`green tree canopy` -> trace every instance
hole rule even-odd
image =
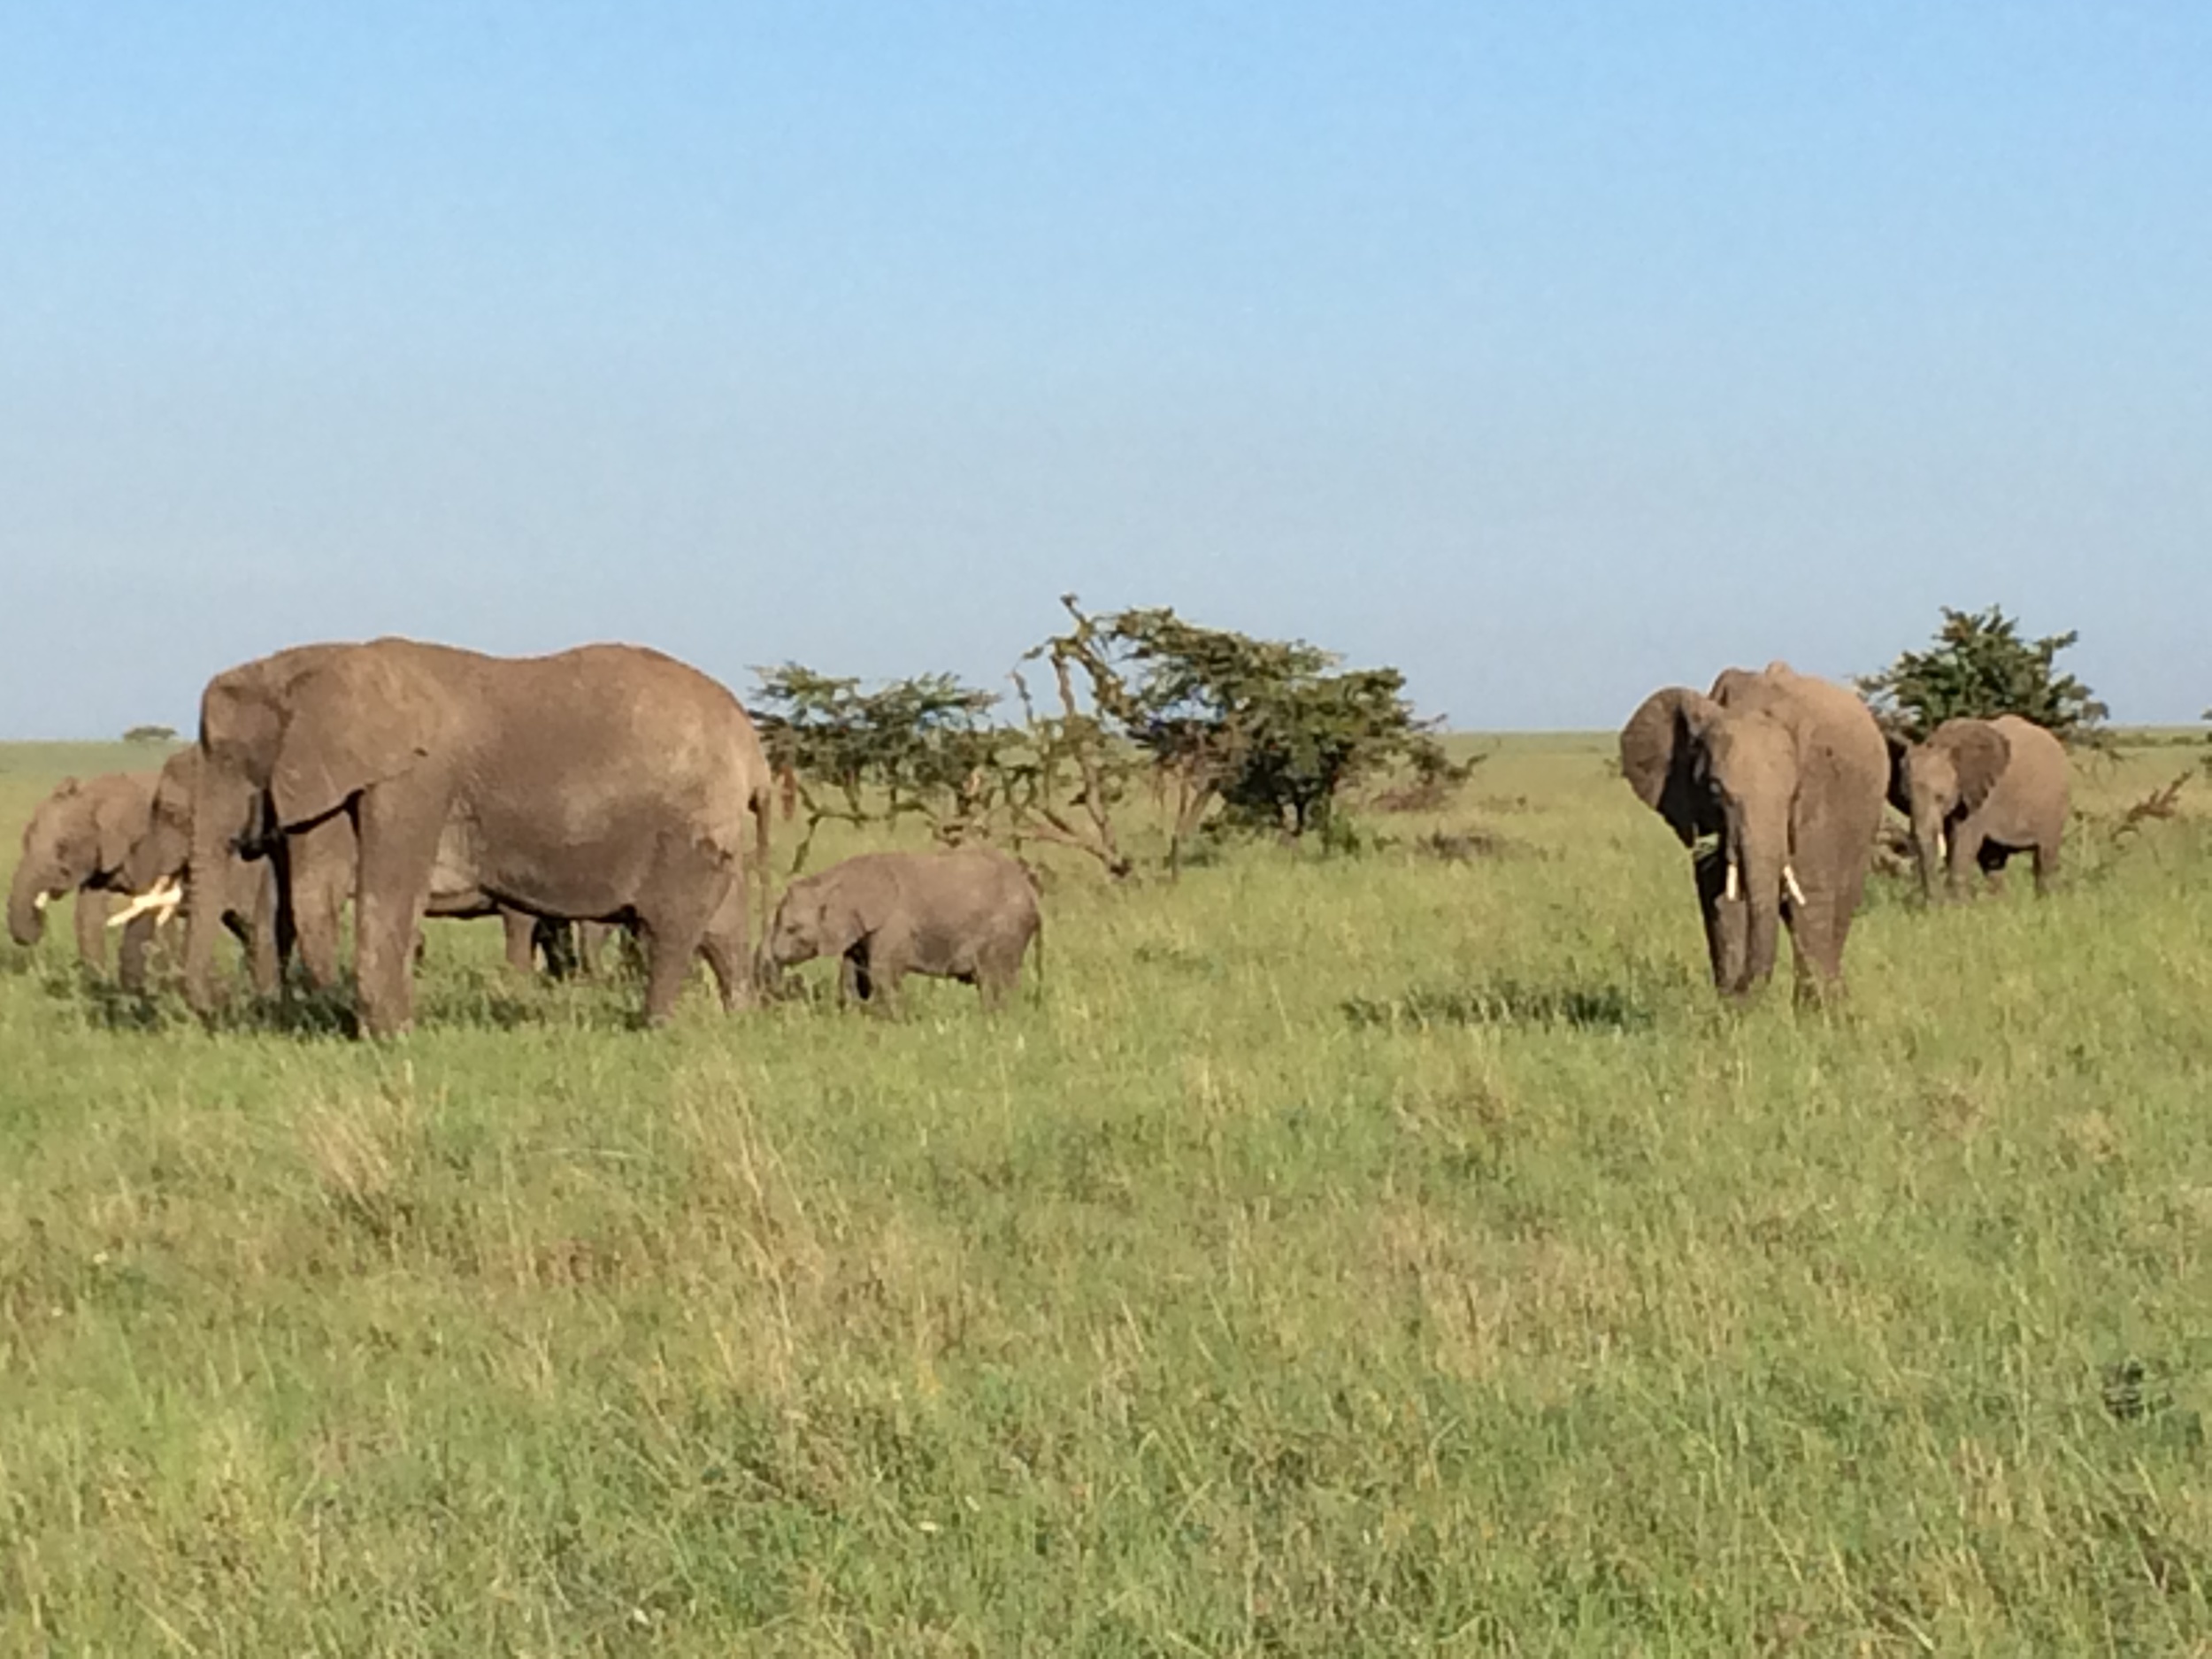
[[[1887,669],[1856,680],[1886,729],[1917,742],[1945,720],[1956,718],[1989,718],[2009,713],[2035,722],[2072,741],[2093,737],[2109,710],[2079,679],[2055,668],[2056,656],[2078,642],[2074,630],[2031,641],[2022,637],[2017,621],[1994,606],[1977,613],[1943,608],[1943,623],[1930,649],[1903,652]]]
[[[1341,790],[1363,775],[1396,762],[1432,772],[1448,770],[1431,722],[1417,718],[1395,668],[1339,670],[1337,655],[1302,641],[1270,641],[1189,622],[1165,607],[1132,609],[1092,618],[1064,596],[1077,626],[1031,653],[1081,668],[1098,713],[1115,733],[1183,783],[1178,833],[1187,832],[1217,800],[1232,823],[1280,830],[1293,837],[1325,828]]]
[[[858,679],[832,677],[793,663],[757,672],[759,686],[751,711],[772,764],[794,773],[808,811],[808,830],[797,856],[802,864],[816,827],[827,818],[858,823],[912,814],[925,818],[939,839],[957,842],[986,809],[1005,733],[990,720],[998,695],[939,672],[891,681],[866,691]]]

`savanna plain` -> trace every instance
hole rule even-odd
[[[2124,816],[2203,751],[2139,735],[2079,765],[2065,882],[1932,912],[1892,873],[1872,880],[1839,1012],[1796,1010],[1785,980],[1740,1011],[1712,993],[1683,852],[1612,772],[1610,737],[1506,738],[1435,815],[1362,815],[1366,850],[1325,857],[1255,842],[1124,889],[1045,849],[1046,979],[995,1019],[961,987],[917,981],[901,1021],[842,1014],[821,994],[725,1018],[699,982],[668,1030],[633,1030],[634,985],[511,980],[491,923],[431,923],[417,1032],[390,1045],[351,1043],[314,1020],[195,1022],[169,987],[145,1005],[79,975],[65,915],[35,952],[0,945],[0,1649],[122,1655],[2212,1653],[2212,781],[2199,774],[2166,816]],[[0,852],[60,773],[156,764],[142,750],[0,748]]]

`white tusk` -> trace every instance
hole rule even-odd
[[[35,895],[33,902],[35,910],[42,913],[49,907],[52,895],[42,890]]]
[[[1805,894],[1791,866],[1786,863],[1783,873],[1785,886],[1793,903],[1801,908],[1808,902]]]
[[[173,878],[165,879],[146,893],[136,896],[123,910],[109,918],[106,926],[111,928],[121,927],[145,913],[158,911],[157,925],[165,924],[173,918],[183,898],[181,883]]]
[[[1936,837],[1936,848],[1939,862],[1947,862],[1948,846],[1947,834],[1939,827]]]
[[[1732,856],[1726,860],[1724,899],[1732,903],[1740,897],[1740,867]]]

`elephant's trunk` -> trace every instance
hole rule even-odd
[[[1770,977],[1776,960],[1787,859],[1787,819],[1784,811],[1761,816],[1744,807],[1732,804],[1726,810],[1723,853],[1731,866],[1715,918],[1714,963],[1717,984],[1724,994],[1744,995]]]
[[[49,879],[52,872],[46,866],[27,860],[16,870],[11,888],[8,907],[9,934],[19,946],[35,946],[42,937],[44,920],[42,901],[53,884]]]
[[[1742,979],[1735,988],[1744,994],[1765,982],[1773,972],[1778,950],[1784,868],[1783,857],[1763,851],[1743,860],[1747,912],[1746,957]]]
[[[214,972],[216,937],[222,926],[221,876],[234,857],[234,843],[250,829],[256,795],[249,782],[204,763],[195,783],[188,878],[188,922],[186,933],[185,989],[188,1005],[204,1015],[213,1011],[218,1003]]]
[[[1947,849],[1943,813],[1939,803],[1916,800],[1912,814],[1912,835],[1919,883],[1924,900],[1936,902],[1947,884]]]

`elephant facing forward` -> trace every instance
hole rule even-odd
[[[75,931],[80,956],[88,968],[104,967],[108,895],[125,888],[124,872],[129,850],[148,825],[155,787],[154,774],[111,773],[86,780],[65,779],[36,810],[23,833],[20,856],[11,884],[8,911],[9,934],[21,946],[35,945],[42,936],[46,905],[53,898],[74,894]],[[141,990],[155,921],[150,915],[133,917],[124,929],[118,978],[126,990]]]
[[[2070,803],[2069,764],[2063,746],[2049,730],[2017,716],[2003,715],[1992,719],[1956,718],[1943,722],[1920,744],[1891,740],[1890,801],[1909,818],[1922,894],[1933,902],[1939,871],[1950,897],[1963,895],[1975,867],[2000,881],[2004,865],[2016,851],[2032,853],[2036,892],[2046,895],[2055,877]]]
[[[1639,798],[1663,818],[1685,846],[1695,850],[1694,875],[1715,983],[1724,995],[1741,998],[1771,976],[1781,925],[1790,928],[1799,995],[1824,997],[1840,990],[1844,949],[1882,818],[1889,771],[1886,745],[1870,713],[1856,694],[1776,662],[1757,673],[1730,668],[1704,695],[1684,687],[1662,689],[1640,706],[1619,736],[1622,772]]]
[[[749,719],[727,689],[685,664],[644,648],[597,644],[538,658],[499,658],[451,648],[390,638],[355,646],[303,647],[217,675],[203,695],[192,834],[194,864],[242,839],[250,849],[278,855],[314,827],[342,816],[355,834],[356,978],[362,1028],[373,1036],[403,1031],[411,1019],[411,956],[423,916],[512,910],[546,918],[634,922],[643,934],[648,959],[647,1019],[671,1013],[694,953],[705,955],[728,1004],[750,993],[744,819],[753,814],[761,868],[765,869],[769,772]],[[195,909],[187,937],[187,995],[203,1009],[212,1003],[205,920]]]

